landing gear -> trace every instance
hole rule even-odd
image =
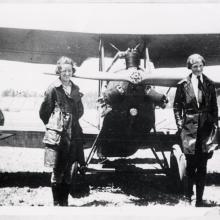
[[[70,195],[74,198],[79,198],[88,195],[90,190],[89,186],[86,180],[85,173],[81,171],[84,171],[79,169],[79,163],[77,161],[73,163],[71,171],[71,180]]]
[[[175,190],[176,191],[184,194],[186,182],[186,163],[185,156],[182,151],[179,145],[177,145],[177,144],[172,147],[170,158],[170,167],[169,174],[171,178],[172,184]]]

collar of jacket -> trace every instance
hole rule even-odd
[[[202,79],[203,79],[202,83],[205,88],[210,86],[211,85],[211,81],[203,72],[202,75]],[[190,83],[191,82],[192,72],[187,78],[187,82]]]
[[[178,84],[180,84],[186,82],[188,86],[191,82],[192,73],[190,73],[187,77],[181,80]],[[210,80],[209,79],[206,75],[202,73],[203,83],[206,83],[208,86],[210,84]]]
[[[190,74],[185,78],[179,82],[179,84],[183,84],[184,87],[186,92],[187,93],[189,97],[191,97],[192,100],[196,109],[198,109],[198,106],[196,98],[194,92],[191,81],[192,73]]]
[[[79,87],[70,80],[72,87],[72,89],[70,95],[67,95],[68,97],[73,99],[77,100],[82,97],[83,97],[83,93],[79,92]],[[57,88],[62,88],[62,83],[59,77],[53,84],[54,87]]]
[[[188,94],[188,95],[192,97],[192,99],[196,105],[197,106],[198,106],[197,103],[196,98],[195,98],[191,82],[192,73],[190,74],[184,79],[180,81],[180,83],[184,83],[183,86],[185,87],[186,91]],[[206,92],[209,91],[208,87],[213,84],[212,83],[212,82],[206,75],[202,74],[203,80],[204,92],[208,93]],[[207,95],[204,97],[207,98]]]

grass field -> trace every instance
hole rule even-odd
[[[86,175],[86,181],[90,188],[90,194],[81,194],[81,198],[69,198],[70,207],[99,207],[103,206],[108,207],[139,207],[141,206],[156,207],[191,207],[184,202],[183,196],[174,190],[175,188],[168,177],[163,174],[152,173],[151,170],[155,170],[159,167],[154,158],[152,153],[148,150],[139,150],[137,153],[130,157],[130,161],[140,159],[141,163],[134,164],[136,168],[132,168],[137,172],[128,173],[119,173],[112,174],[108,173],[90,174]],[[34,149],[20,148],[2,147],[0,150],[0,177],[1,181],[0,186],[0,206],[52,206],[52,198],[50,188],[50,169],[43,166],[44,149]],[[218,149],[208,164],[207,186],[204,195],[204,199],[208,200],[213,207],[220,207],[220,152]],[[137,171],[143,170],[150,170],[144,174]],[[88,155],[88,149],[84,153]],[[141,158],[145,158],[145,164]],[[99,166],[96,163],[93,167]],[[193,199],[192,208],[194,203]]]

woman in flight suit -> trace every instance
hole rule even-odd
[[[70,79],[73,75],[75,71],[74,64],[70,58],[66,57],[61,57],[57,62],[56,74],[60,77],[51,85],[49,87],[45,93],[45,97],[39,111],[40,117],[45,125],[47,125],[52,113],[58,108],[59,108],[62,114],[61,120],[62,128],[61,136],[60,140],[58,144],[46,144],[47,149],[53,152],[54,157],[50,162],[53,168],[53,171],[51,177],[51,183],[54,205],[64,206],[68,206],[68,197],[70,188],[71,178],[71,168],[74,161],[78,161],[82,169],[85,165],[82,136],[82,131],[81,127],[79,123],[79,119],[83,114],[84,110],[83,105],[81,99],[82,95],[79,91],[79,87],[73,83]]]
[[[203,68],[205,64],[204,58],[198,54],[192,54],[187,60],[188,69],[192,71],[189,76],[178,83],[174,103],[174,112],[177,126],[182,142],[183,151],[186,158],[186,171],[188,179],[187,195],[187,199],[191,204],[191,197],[193,194],[193,184],[196,183],[196,206],[199,207],[204,206],[203,195],[207,170],[207,162],[212,156],[214,148],[217,146],[216,138],[218,121],[218,110],[215,87],[214,83],[205,75],[203,73]]]

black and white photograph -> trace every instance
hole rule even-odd
[[[220,1],[189,0],[124,0],[81,0],[20,0],[2,0],[0,4],[0,219],[41,219],[114,219],[218,219],[220,215],[220,135],[219,131],[220,105]]]

